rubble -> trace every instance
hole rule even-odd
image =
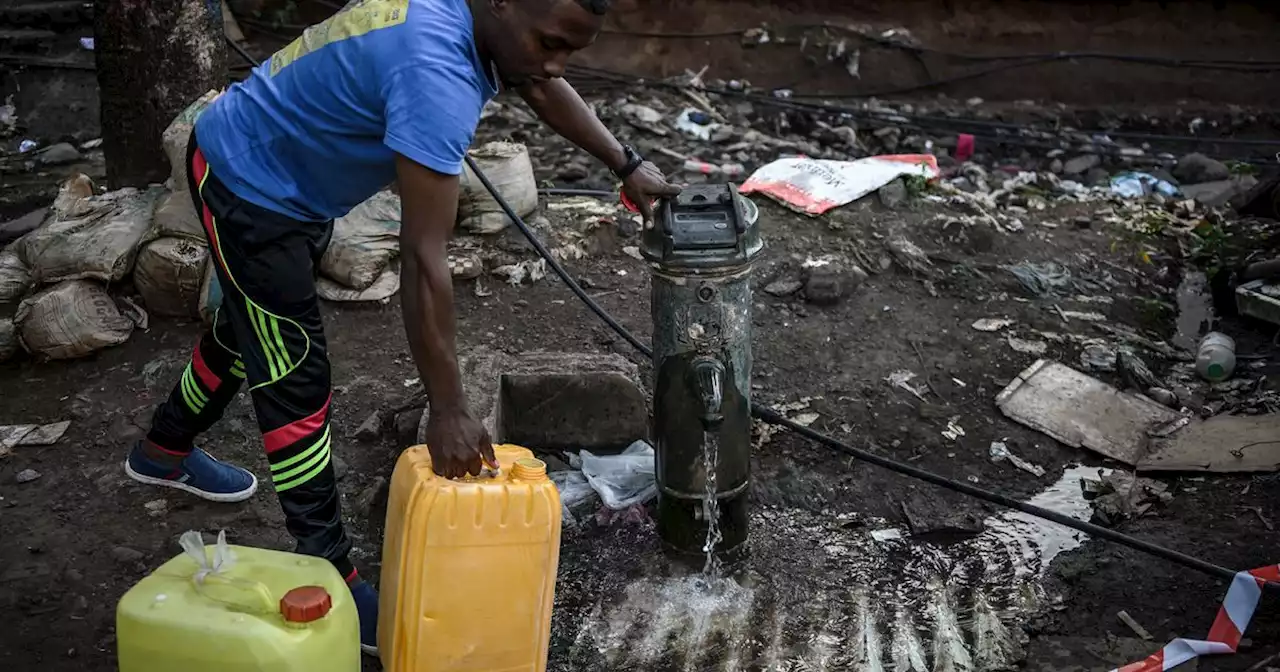
[[[1166,484],[1156,480],[1136,477],[1132,474],[1118,471],[1112,471],[1098,480],[1084,479],[1085,496],[1093,508],[1093,522],[1106,526],[1111,526],[1128,519],[1140,517],[1147,514],[1155,505],[1166,504],[1172,501],[1173,495]]]

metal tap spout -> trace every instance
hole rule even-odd
[[[713,357],[703,356],[696,359],[691,363],[689,382],[693,387],[696,396],[702,404],[700,419],[706,431],[717,430],[724,420],[723,410],[726,369],[721,361]]]

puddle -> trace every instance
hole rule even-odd
[[[552,643],[551,669],[600,670],[641,669],[654,672],[792,672],[859,670],[870,672],[970,672],[1016,669],[1026,655],[1022,624],[1046,601],[1041,582],[1051,559],[1084,541],[1075,531],[1016,512],[1001,512],[987,519],[983,534],[949,545],[928,544],[873,528],[847,526],[832,516],[788,509],[761,508],[752,515],[751,557],[731,578],[708,578],[666,562],[649,530],[638,545],[622,541],[637,530],[610,530],[611,537],[566,545]],[[1097,468],[1074,467],[1030,502],[1082,520],[1090,513],[1079,486],[1081,476],[1096,476]]]
[[[1207,276],[1200,272],[1186,272],[1176,292],[1177,311],[1176,332],[1172,340],[1173,345],[1191,351],[1196,349],[1202,336],[1211,331],[1216,320]]]

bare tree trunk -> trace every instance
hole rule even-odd
[[[101,104],[101,119],[108,183],[112,189],[164,181],[171,170],[162,145],[162,134],[172,119],[188,105],[209,90],[223,88],[227,83],[227,65],[220,0],[94,0],[95,48]]]

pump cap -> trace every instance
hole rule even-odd
[[[320,619],[326,616],[332,608],[332,598],[324,588],[317,586],[305,586],[292,589],[286,593],[280,601],[280,610],[285,621],[295,623],[309,623]]]

